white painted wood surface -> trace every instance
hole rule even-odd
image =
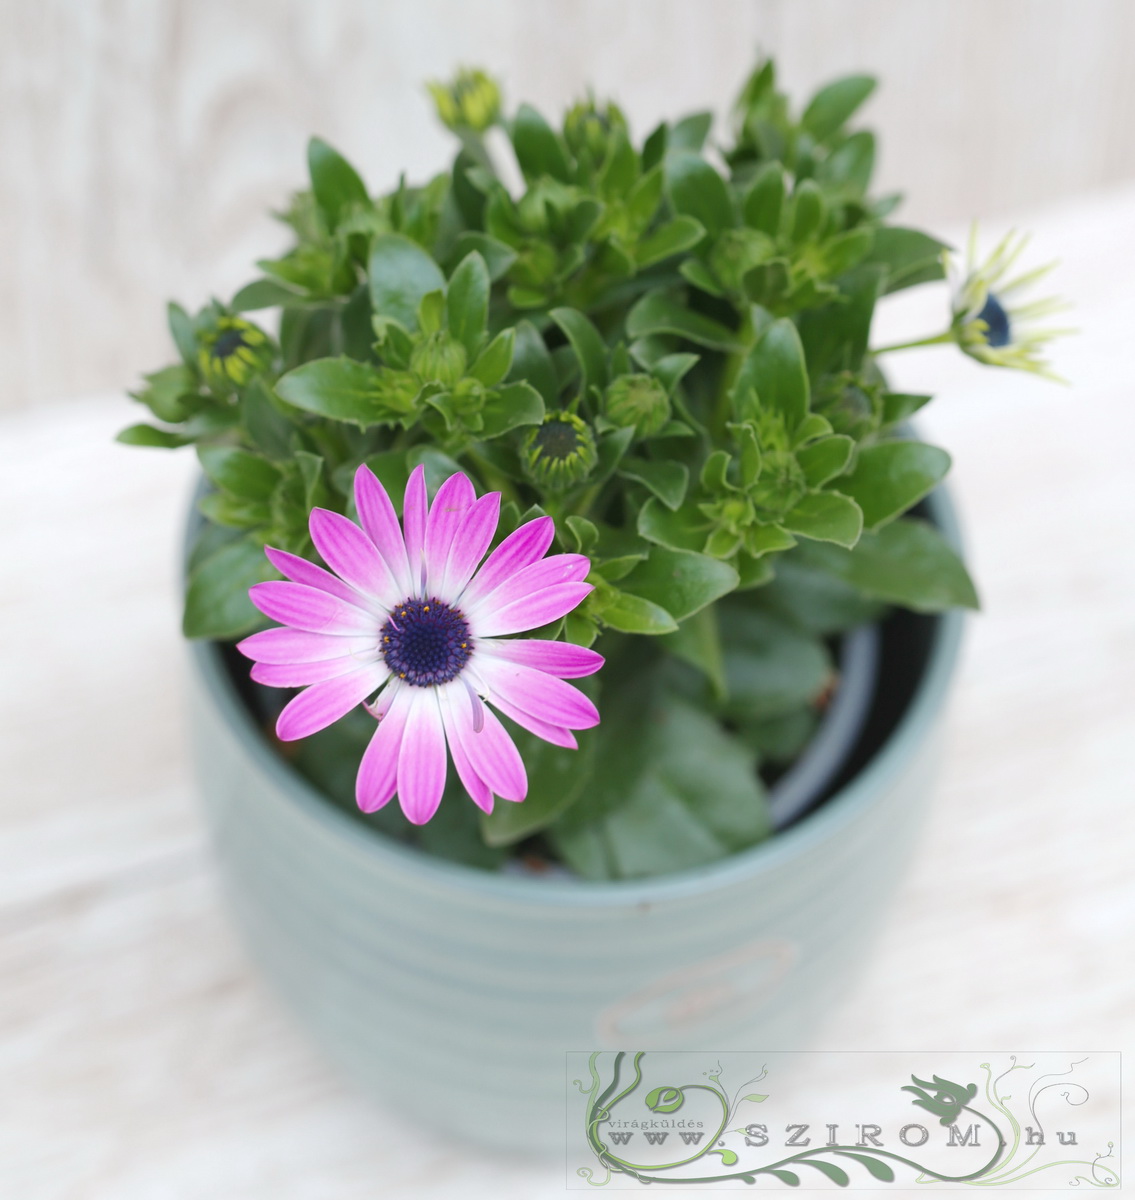
[[[191,455],[123,449],[109,439],[133,414],[112,396],[18,411],[0,420],[0,1070],[0,1196],[20,1200],[350,1200],[459,1197],[532,1200],[563,1194],[556,1165],[500,1163],[426,1137],[352,1092],[324,1064],[254,976],[226,926],[188,779],[180,716],[184,664],[177,625],[176,558],[193,466]],[[1132,736],[1135,725],[1135,492],[1130,461],[1135,429],[1130,350],[1135,308],[1135,188],[1043,213],[1035,222],[1038,255],[1062,254],[1056,286],[1075,299],[1082,335],[1057,349],[1070,389],[975,366],[946,348],[895,359],[897,383],[939,392],[923,430],[955,453],[954,477],[986,610],[972,622],[953,709],[951,745],[932,821],[882,939],[858,986],[825,1028],[819,1045],[835,1049],[1133,1049],[1135,895]],[[942,288],[926,288],[887,304],[878,341],[931,330],[941,317]]]
[[[165,300],[195,305],[247,282],[252,261],[283,246],[283,234],[265,214],[304,181],[305,139],[316,132],[343,148],[375,189],[392,187],[403,168],[416,180],[444,168],[454,147],[434,119],[422,84],[464,62],[484,64],[501,75],[512,104],[525,98],[559,112],[592,85],[600,95],[617,95],[641,136],[662,116],[708,107],[723,113],[761,48],[776,54],[784,79],[801,105],[816,86],[849,70],[875,71],[885,84],[863,115],[881,133],[880,184],[909,190],[909,219],[936,222],[1003,213],[1135,176],[1134,4],[1124,0],[503,0],[115,0],[0,0],[0,409],[127,386],[166,359]]]

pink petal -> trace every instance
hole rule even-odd
[[[338,658],[317,661],[276,664],[266,663],[255,663],[251,669],[250,676],[255,682],[272,687],[303,687],[341,676],[378,661],[377,651],[373,651],[369,659],[360,660],[348,655]]]
[[[427,578],[427,591],[445,600],[439,593],[454,536],[467,511],[476,499],[475,491],[468,477],[460,473],[456,473],[445,480],[437,492],[427,518],[423,555]]]
[[[523,762],[515,746],[497,717],[490,709],[484,709],[484,723],[480,732],[474,732],[470,707],[462,703],[460,697],[456,697],[450,708],[451,720],[447,727],[449,731],[456,733],[461,749],[467,757],[472,768],[494,793],[506,800],[522,801],[527,793],[527,779]]]
[[[369,468],[364,464],[357,469],[354,482],[355,503],[362,526],[390,569],[401,594],[396,602],[411,596],[412,584],[404,540],[394,507],[385,488]]]
[[[476,501],[466,510],[454,536],[437,598],[453,603],[462,593],[490,545],[499,521],[500,493],[489,493]]]
[[[492,813],[494,805],[493,792],[475,771],[459,740],[456,730],[455,717],[452,710],[455,704],[468,708],[468,700],[461,685],[440,688],[438,692],[448,747],[459,778],[466,791],[477,806],[487,813]]]
[[[376,811],[388,803],[395,793],[397,784],[397,766],[407,718],[409,713],[412,688],[400,685],[395,679],[378,698],[385,703],[385,710],[362,758],[356,782],[356,797],[359,808],[368,813]]]
[[[471,605],[516,574],[520,570],[542,557],[550,546],[554,537],[554,523],[551,517],[544,516],[526,523],[507,537],[491,554],[469,584],[460,599],[467,605]]]
[[[599,714],[593,703],[582,692],[557,678],[526,666],[481,657],[477,662],[477,672],[489,689],[486,699],[493,704],[498,697],[548,724],[573,729],[587,729],[599,723]]]
[[[477,639],[475,646],[478,653],[501,660],[527,666],[561,678],[576,678],[591,675],[603,666],[605,658],[591,649],[565,642],[536,639]]]
[[[471,601],[466,597],[463,607],[465,613],[474,623],[482,613],[495,611],[526,596],[560,584],[580,582],[585,579],[590,569],[590,561],[586,556],[575,554],[559,554],[532,563],[522,568],[491,591],[480,595],[476,600]]]
[[[371,606],[369,599],[355,591],[350,585],[324,569],[296,555],[270,547],[265,546],[265,553],[274,567],[289,580],[324,591],[357,607]]]
[[[276,729],[277,736],[285,742],[308,736],[328,726],[354,708],[379,687],[390,674],[385,664],[373,663],[335,678],[316,683],[307,688],[285,706],[278,719]]]
[[[499,694],[494,694],[490,702],[505,715],[522,727],[540,738],[553,744],[574,750],[578,748],[578,743],[573,733],[568,729],[542,721],[512,704]]]
[[[376,617],[328,593],[307,585],[289,582],[270,581],[253,585],[248,592],[254,605],[266,616],[297,629],[316,633],[354,635],[378,634]]]
[[[411,822],[418,825],[425,824],[436,812],[444,789],[447,770],[446,742],[436,688],[407,688],[412,694],[410,708],[398,758],[398,790],[402,811]]]
[[[340,514],[316,507],[310,514],[309,528],[315,547],[334,572],[363,595],[371,598],[387,610],[402,599],[393,575],[373,543],[359,526]]]
[[[348,656],[376,656],[378,643],[378,627],[370,635],[350,636],[308,632],[284,627],[274,627],[254,634],[237,643],[237,649],[248,658],[263,663],[284,664],[316,662]]]
[[[593,589],[592,585],[584,583],[565,583],[525,596],[502,608],[479,616],[473,629],[475,637],[492,637],[516,633],[538,628],[560,618],[578,606]]]
[[[428,506],[424,472],[424,466],[419,465],[410,475],[404,496],[403,515],[404,538],[407,556],[410,581],[410,590],[407,598],[419,595],[422,578],[422,566]]]

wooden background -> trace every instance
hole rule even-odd
[[[1135,40],[1135,4],[1124,0],[572,0],[157,0],[0,0],[0,408],[13,408],[92,391],[125,389],[168,356],[162,309],[169,296],[194,305],[243,283],[254,259],[276,250],[282,235],[264,213],[303,180],[305,137],[319,131],[358,164],[375,190],[391,186],[402,168],[418,179],[441,167],[451,150],[421,85],[466,61],[498,72],[513,103],[524,97],[558,111],[592,84],[600,95],[616,94],[641,135],[656,118],[697,107],[723,110],[760,48],[777,54],[784,78],[799,97],[835,73],[866,69],[886,80],[867,115],[883,135],[881,184],[908,190],[908,218],[929,222],[964,222],[976,213],[992,217],[1135,176],[1135,77],[1129,67]]]

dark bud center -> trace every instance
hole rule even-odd
[[[995,348],[1003,347],[1009,344],[1011,340],[1011,326],[1008,314],[997,298],[990,292],[982,309],[977,317],[987,324],[986,342],[989,346]]]

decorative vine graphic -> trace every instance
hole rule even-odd
[[[989,1160],[966,1174],[945,1174],[913,1159],[875,1146],[827,1144],[806,1149],[766,1164],[746,1166],[722,1138],[726,1132],[744,1133],[730,1126],[742,1101],[766,1101],[766,1094],[743,1093],[766,1076],[765,1070],[730,1093],[722,1083],[722,1065],[703,1073],[706,1081],[654,1087],[643,1098],[636,1095],[643,1083],[642,1061],[646,1052],[615,1054],[608,1081],[600,1073],[598,1051],[588,1057],[589,1081],[573,1080],[580,1093],[586,1097],[585,1128],[587,1143],[604,1173],[585,1165],[576,1173],[594,1187],[605,1186],[618,1174],[646,1184],[667,1183],[684,1186],[733,1181],[755,1184],[759,1175],[771,1175],[788,1187],[807,1186],[810,1172],[816,1172],[838,1187],[850,1186],[853,1170],[863,1170],[877,1183],[895,1182],[895,1163],[917,1171],[916,1183],[927,1185],[1005,1186],[1040,1172],[1063,1167],[1081,1171],[1066,1181],[1074,1186],[1118,1188],[1119,1173],[1103,1163],[1113,1155],[1114,1143],[1090,1160],[1036,1161],[1041,1147],[1024,1136],[1022,1119],[1044,1136],[1036,1105],[1041,1095],[1055,1087],[1070,1105],[1085,1103],[1089,1095],[1082,1083],[1066,1081],[1078,1063],[1071,1063],[1066,1071],[1038,1077],[1026,1096],[1027,1113],[1018,1117],[1009,1103],[1013,1096],[1003,1092],[1003,1082],[1013,1071],[1032,1069],[1011,1058],[1011,1066],[995,1078],[990,1063],[980,1064],[986,1079],[981,1103],[998,1117],[974,1107],[979,1085],[957,1083],[935,1074],[928,1081],[914,1076],[901,1090],[914,1094],[912,1105],[933,1114],[943,1126],[953,1126],[965,1112],[991,1128],[997,1141]],[[634,1097],[653,1113],[668,1115],[679,1111],[695,1091],[712,1100],[714,1130],[702,1146],[700,1135],[685,1156],[666,1163],[646,1164],[632,1160],[609,1128],[617,1107]],[[707,1173],[694,1176],[675,1171],[701,1161]]]

